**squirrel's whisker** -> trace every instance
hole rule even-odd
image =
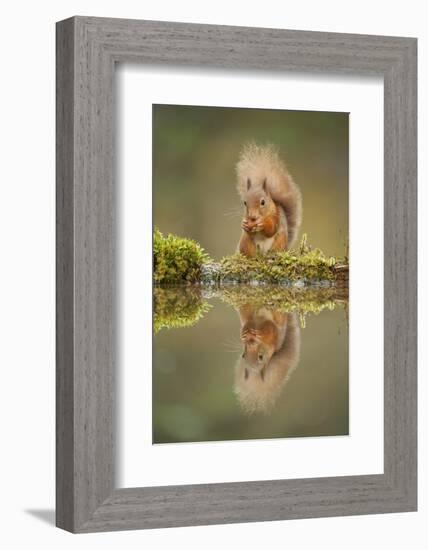
[[[236,341],[225,341],[221,344],[223,349],[227,352],[235,353],[240,352],[242,348],[242,344],[240,342]]]
[[[236,212],[231,211],[229,212],[227,212],[223,213],[224,216],[229,217],[239,217],[239,219],[242,215],[242,212],[240,211],[234,211]]]

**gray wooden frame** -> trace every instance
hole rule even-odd
[[[288,519],[293,518],[413,511],[417,508],[416,339],[416,170],[417,150],[416,121],[416,39],[406,38],[97,18],[75,17],[57,23],[57,390],[56,502],[57,526],[73,532],[83,532]],[[184,486],[118,489],[114,485],[115,436],[114,430],[115,304],[115,229],[114,134],[114,69],[117,62],[198,66],[259,71],[333,72],[361,75],[381,75],[384,79],[384,219],[385,223],[384,400],[384,474],[375,475]]]

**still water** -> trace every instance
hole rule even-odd
[[[347,300],[329,300],[326,308],[322,298],[317,301],[311,296],[310,307],[283,306],[281,302],[268,300],[225,300],[215,295],[201,296],[182,289],[178,294],[168,290],[155,297],[155,329],[153,357],[153,443],[166,443],[348,435],[348,343]]]

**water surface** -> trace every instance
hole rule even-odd
[[[282,307],[282,302],[242,300],[232,304],[216,296],[201,298],[200,294],[181,289],[178,294],[168,290],[155,298],[155,305],[159,311],[168,302],[171,316],[166,313],[168,328],[158,328],[154,338],[153,383],[153,443],[166,443],[343,435],[348,434],[348,329],[346,315],[347,301],[330,301],[327,307],[318,307],[319,313],[303,313],[300,307]]]

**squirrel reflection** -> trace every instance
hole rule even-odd
[[[246,304],[238,309],[241,325],[241,339],[243,346],[243,352],[235,367],[235,392],[241,406],[246,413],[263,412],[269,412],[279,396],[284,385],[292,372],[298,364],[300,353],[300,327],[296,313],[285,313],[264,307],[256,308]]]

